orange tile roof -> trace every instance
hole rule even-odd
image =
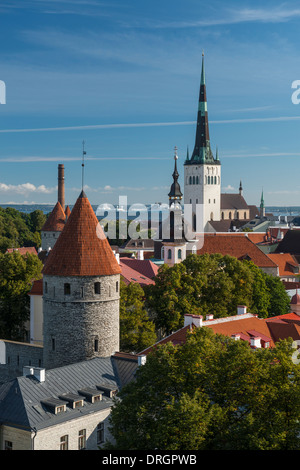
[[[260,337],[263,342],[269,342],[270,347],[274,347],[276,342],[282,339],[291,338],[294,340],[300,340],[300,316],[294,313],[282,315],[265,319],[258,318],[256,315],[246,314],[237,315],[230,317],[219,319],[203,321],[202,326],[212,329],[215,334],[219,334],[232,337],[230,336],[239,335],[240,339],[249,342],[251,337]],[[188,331],[192,328],[197,328],[194,324],[185,326],[152,346],[139,353],[148,355],[156,346],[170,342],[175,345],[182,344],[186,341]]]
[[[65,210],[66,219],[67,218],[70,216],[71,212],[70,208],[68,205]]]
[[[264,253],[246,236],[238,236],[231,234],[220,234],[216,233],[212,234],[204,233],[204,244],[202,248],[198,250],[198,254],[202,254],[209,253],[207,254],[219,253],[223,255],[229,255],[237,258],[238,259],[248,258],[259,267],[276,267],[277,265]]]
[[[279,275],[282,276],[294,276],[299,273],[299,266],[294,257],[289,253],[269,253],[267,256],[278,266],[279,270]]]
[[[139,283],[141,286],[154,284],[154,280],[153,280],[147,276],[140,272],[134,269],[129,265],[123,262],[123,258],[122,257],[119,264],[121,269],[121,274],[124,280],[127,285],[132,282],[135,283]]]
[[[43,279],[39,279],[41,280],[35,280],[32,285],[32,287],[29,293],[29,295],[43,295]]]
[[[65,219],[66,217],[62,207],[60,203],[58,201],[47,219],[41,230],[42,231],[62,231],[65,225]]]
[[[72,276],[95,276],[120,274],[121,270],[101,227],[93,209],[83,190],[76,202],[70,216],[66,222],[65,227],[48,256],[43,269],[43,275]]]
[[[11,248],[7,249],[6,253],[12,253],[16,251],[20,253],[22,255],[26,255],[27,253],[32,254],[38,255],[35,247],[21,247],[19,248]]]

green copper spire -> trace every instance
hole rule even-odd
[[[202,53],[202,64],[200,86],[198,105],[198,109],[196,131],[195,143],[193,152],[191,158],[188,160],[186,160],[186,164],[191,164],[220,163],[219,161],[214,159],[210,144],[209,129],[207,106],[205,76],[204,57],[204,53]]]

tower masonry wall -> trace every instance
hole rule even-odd
[[[43,327],[44,345],[44,367],[52,368],[98,357],[107,357],[119,350],[119,303],[120,275],[102,276],[65,277],[44,275],[43,301],[44,321]]]
[[[42,231],[41,234],[41,240],[42,250],[54,249],[53,248],[61,232],[55,231]]]

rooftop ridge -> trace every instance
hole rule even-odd
[[[202,325],[205,326],[205,325],[209,325],[227,322],[232,321],[240,320],[244,319],[257,317],[257,315],[252,314],[248,312],[249,313],[241,314],[237,314],[232,316],[219,318],[210,320],[207,320],[203,321]]]

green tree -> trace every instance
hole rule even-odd
[[[136,379],[122,389],[112,409],[110,420],[111,431],[115,444],[107,443],[106,448],[126,450],[284,450],[300,449],[300,368],[292,359],[292,342],[285,340],[279,343],[271,350],[266,349],[252,350],[248,343],[217,335],[207,328],[199,328],[188,334],[186,343],[181,346],[174,346],[170,343],[156,348],[147,358],[146,364],[137,369]]]
[[[155,325],[149,318],[147,312],[144,307],[144,292],[141,286],[137,283],[131,283],[127,286],[121,278],[120,289],[120,349],[125,352],[138,352],[143,350],[152,345],[156,342]]]
[[[0,254],[0,337],[12,340],[22,340],[24,333],[24,323],[29,319],[29,298],[28,294],[31,288],[32,281],[41,278],[42,263],[36,255],[30,254],[23,256],[18,252],[14,252],[10,254]]]

